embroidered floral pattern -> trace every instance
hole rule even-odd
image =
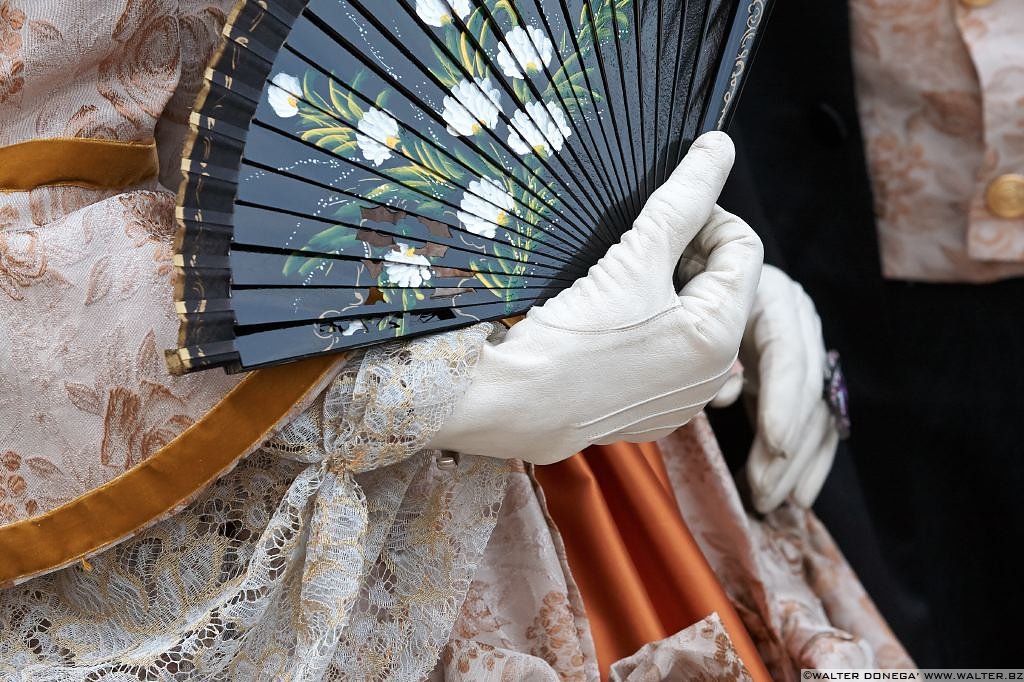
[[[167,201],[165,196],[150,192],[134,192],[118,196],[118,200],[126,211],[125,232],[132,240],[136,246],[142,246],[148,241],[170,242],[173,238],[176,228],[173,215],[173,204]]]
[[[151,125],[158,118],[177,85],[181,58],[175,2],[168,0],[128,0],[111,37],[117,47],[99,66],[98,90],[123,117],[140,129],[145,123]]]
[[[643,682],[659,680],[686,680],[690,682],[746,682],[753,679],[737,653],[718,615],[713,613],[704,619],[664,640],[647,644],[635,654],[613,664],[609,682]]]
[[[21,49],[22,43],[20,32],[25,22],[25,13],[14,5],[8,0],[1,0],[0,5],[0,54],[7,56],[15,56]]]
[[[0,104],[4,104],[20,93],[24,85],[24,62],[19,56],[22,46],[21,31],[25,23],[26,14],[9,0],[0,0]]]
[[[565,594],[558,592],[550,592],[544,596],[540,610],[531,626],[527,628],[526,636],[533,644],[529,653],[544,660],[555,669],[560,669],[567,663],[570,667],[581,668],[584,662],[582,654],[576,646],[578,635],[576,628],[576,617],[581,614],[574,614]],[[567,659],[563,664],[562,657]]]
[[[5,523],[13,521],[22,516],[35,514],[39,507],[39,503],[30,493],[28,485],[21,472],[24,463],[22,456],[11,450],[0,454],[0,523]]]
[[[1019,220],[1000,219],[989,210],[985,198],[987,186],[1002,173],[1024,173],[1024,119],[1019,98],[1024,89],[1020,27],[1024,21],[1024,4],[1004,1],[973,9],[934,0],[852,0],[851,7],[854,60],[860,113],[875,201],[884,273],[890,278],[938,281],[982,281],[1024,275],[1024,229]]]
[[[185,403],[164,386],[153,384],[143,385],[140,393],[124,387],[111,387],[107,400],[107,407],[104,416],[104,434],[101,446],[100,461],[107,466],[118,466],[127,469],[143,461],[172,440],[175,436],[193,423],[192,417],[174,411],[183,411]],[[164,417],[164,411],[172,412],[170,416]]]
[[[581,599],[569,572],[562,545],[555,529],[551,526],[537,489],[521,463],[515,463],[495,529],[439,665],[447,680],[502,681],[536,680],[545,682],[562,680],[595,681],[599,678],[596,657]]]
[[[172,344],[177,325],[172,303],[173,194],[150,180],[141,191],[94,190],[75,187],[41,187],[29,192],[0,194],[0,408],[0,452],[16,452],[22,461],[17,474],[4,473],[4,513],[8,521],[39,515],[103,483],[149,457],[202,415],[238,380],[222,375],[183,380],[169,378],[157,349]],[[36,138],[82,135],[126,139],[158,138],[159,156],[173,166],[182,131],[166,118],[161,121],[163,134],[154,129],[169,103],[182,107],[171,116],[184,121],[232,0],[112,0],[96,3],[0,1],[0,94],[12,59],[23,61],[32,78],[31,97],[13,107],[0,104],[0,145]],[[29,492],[15,504],[9,476],[18,475]],[[186,80],[169,102],[180,78]]]
[[[47,272],[47,263],[45,254],[38,235],[32,231],[18,232],[6,229],[18,218],[18,213],[12,206],[0,206],[0,293],[18,302],[23,299],[23,289],[43,280]]]

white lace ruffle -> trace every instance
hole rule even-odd
[[[434,663],[447,638],[490,533],[506,486],[507,462],[466,455],[454,470],[438,471],[431,452],[423,450],[465,388],[482,343],[495,329],[490,323],[463,330],[381,347],[354,356],[313,407],[179,514],[92,559],[90,571],[78,565],[0,592],[0,675],[2,679],[63,682],[82,680],[420,680]]]

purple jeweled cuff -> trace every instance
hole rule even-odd
[[[839,433],[840,439],[845,440],[850,436],[851,423],[849,412],[849,401],[847,385],[840,363],[840,356],[838,351],[832,350],[827,353],[824,389],[823,394],[831,412],[836,427]]]

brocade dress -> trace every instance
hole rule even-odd
[[[248,412],[231,413],[248,381],[214,372],[169,377],[160,351],[174,346],[177,324],[172,303],[175,186],[189,111],[231,0],[98,0],[88,3],[0,0],[0,335],[0,585],[0,678],[7,680],[344,680],[629,679],[792,679],[800,665],[911,665],[819,523],[809,513],[784,509],[759,522],[746,516],[705,419],[700,418],[663,443],[659,458],[625,457],[638,467],[591,488],[586,508],[628,525],[628,492],[615,494],[610,481],[658,484],[667,526],[651,529],[675,572],[675,598],[690,602],[654,620],[648,617],[659,569],[634,570],[645,551],[584,518],[573,536],[594,538],[606,559],[624,555],[619,578],[635,587],[625,605],[647,621],[616,643],[590,636],[615,630],[595,597],[593,574],[579,586],[534,470],[520,463],[467,455],[447,467],[426,446],[467,384],[480,344],[502,330],[491,324],[322,360],[292,401],[252,435]],[[126,180],[103,155],[152,161]],[[203,486],[177,489],[211,461],[224,463]],[[48,167],[38,149],[14,146],[43,139],[48,150],[70,150]],[[299,368],[264,376],[265,387],[295,383]],[[567,482],[590,474],[578,458],[559,469]],[[82,139],[114,142],[80,157]],[[553,506],[580,499],[549,486]],[[201,431],[204,447],[176,451]],[[49,183],[25,188],[32,176],[49,174]],[[61,176],[70,162],[88,179]]]

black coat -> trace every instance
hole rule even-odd
[[[767,260],[783,268],[806,288],[819,307],[827,343],[841,351],[850,386],[853,435],[817,508],[920,665],[985,666],[1020,665],[1015,647],[1017,615],[1024,606],[1024,590],[1011,554],[1024,538],[1024,301],[1024,278],[985,285],[888,282],[881,275],[871,193],[855,103],[847,4],[837,0],[778,0],[732,127],[739,161],[721,203],[753,225],[765,242]],[[725,443],[735,459],[742,455],[744,443]]]

